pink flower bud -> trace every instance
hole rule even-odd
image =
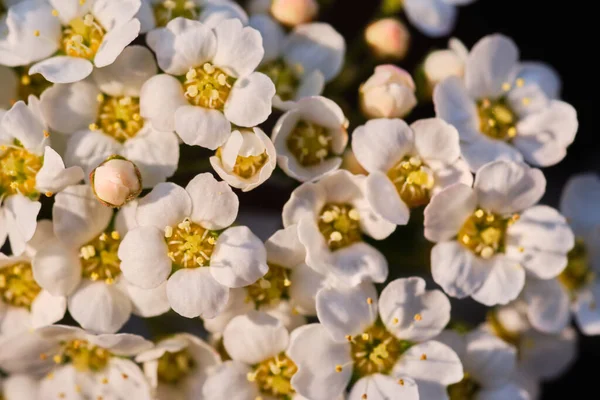
[[[120,207],[137,197],[140,193],[142,189],[141,175],[137,167],[133,162],[118,156],[111,156],[92,171],[90,175],[90,181],[96,197],[104,204],[111,207]]]
[[[271,14],[281,23],[290,26],[295,26],[312,21],[318,13],[318,3],[314,0],[274,0],[271,6]]]
[[[366,117],[371,118],[401,118],[407,115],[413,109],[417,102],[415,94],[415,84],[409,73],[402,69],[393,65],[387,64],[376,67],[375,72],[359,89],[361,109]]]
[[[400,20],[393,18],[385,18],[372,23],[365,29],[365,40],[377,57],[394,59],[398,60],[404,58],[409,48],[410,38],[409,32],[405,25]]]
[[[444,50],[439,50],[431,52],[425,59],[423,67],[425,75],[429,84],[432,88],[438,83],[451,76],[463,77],[468,54],[468,49],[457,39],[452,38],[449,42],[449,48]]]

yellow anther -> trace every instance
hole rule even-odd
[[[418,313],[414,315],[414,320],[417,321],[421,321],[422,319],[422,315],[419,313]]]
[[[51,13],[52,13],[53,16],[57,17],[59,14],[58,10],[54,9],[53,9]]]
[[[54,196],[52,195],[55,193],[48,191],[46,193],[45,191],[45,196],[48,197]]]
[[[510,83],[506,82],[504,84],[503,82],[502,89],[503,91],[508,92],[511,88],[511,87]]]
[[[40,360],[45,361],[48,357],[48,355],[44,353],[41,353],[39,356]]]
[[[340,366],[339,364],[335,366],[335,369],[337,373],[342,372],[343,368],[341,364]]]
[[[287,287],[291,286],[291,281],[289,279],[285,279],[283,283],[285,287]]]
[[[53,358],[54,363],[59,364],[62,362],[62,356],[57,354],[58,355],[54,355]]]
[[[212,64],[208,63],[205,63],[203,66],[204,71],[208,74],[212,74],[215,70],[215,68]]]
[[[343,237],[341,233],[337,231],[333,231],[330,235],[330,240],[333,242],[337,242],[341,241]]]
[[[531,99],[527,97],[526,97],[522,99],[522,103],[524,106],[528,106],[531,102]]]
[[[368,305],[369,303],[369,305],[373,304],[373,299],[370,297],[368,297],[366,301]]]
[[[108,384],[109,382],[109,381],[105,376],[103,379],[102,377],[101,383],[104,384]]]
[[[427,360],[427,356],[424,352],[420,357],[420,360]]]
[[[525,82],[524,83],[524,79],[520,78],[516,80],[516,83],[517,87],[523,87]]]
[[[170,238],[173,234],[173,228],[170,226],[166,226],[164,229],[164,234],[165,238]]]
[[[353,339],[351,335],[346,335],[345,337],[348,342],[352,342]]]
[[[34,30],[34,36],[39,37],[40,35],[40,31],[38,30]]]
[[[393,318],[392,322],[395,326],[396,325],[399,323],[399,319],[395,317],[396,318]]]
[[[186,74],[186,78],[187,80],[191,80],[197,77],[197,73],[195,69],[194,68],[190,68]]]
[[[367,341],[369,340],[370,336],[368,333],[363,333],[361,336],[362,340]]]
[[[95,131],[99,129],[98,125],[94,123],[91,123],[88,127],[90,131]]]
[[[492,247],[486,246],[481,250],[480,254],[482,258],[487,259],[491,258],[494,254],[494,251]]]
[[[96,98],[97,102],[103,102],[105,98],[103,94],[99,93],[101,94],[98,94]]]
[[[355,221],[359,221],[360,220],[360,216],[359,212],[355,209],[351,209],[348,214],[349,218]]]
[[[398,385],[399,384],[402,386],[404,386],[405,383],[403,379],[399,379],[398,381]]]
[[[475,211],[474,215],[478,218],[482,218],[484,215],[485,214],[483,210],[481,209],[479,209]]]

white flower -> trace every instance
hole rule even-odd
[[[397,119],[378,119],[369,121],[363,126],[358,127],[353,133],[352,148],[359,163],[370,173],[366,180],[366,197],[375,211],[394,224],[404,225],[408,222],[411,208],[428,204],[431,198],[445,188],[455,183],[472,184],[473,178],[465,162],[461,159],[458,134],[454,128],[441,120],[433,118],[417,121],[409,127],[404,121]]]
[[[10,66],[33,64],[29,70],[30,75],[38,73],[50,82],[57,83],[77,82],[87,77],[95,67],[103,67],[112,64],[125,47],[137,37],[140,30],[140,22],[134,17],[140,6],[140,0],[49,0],[50,4],[26,1],[12,8],[6,23],[15,28],[9,30],[7,41],[13,43],[14,58],[19,58],[18,62],[12,62]]]
[[[486,165],[478,171],[473,188],[463,184],[455,184],[435,195],[425,210],[425,238],[437,243],[431,252],[431,265],[433,278],[450,296],[461,298],[470,296],[484,305],[506,304],[517,297],[523,288],[526,274],[538,279],[550,279],[559,275],[567,265],[567,253],[574,247],[574,236],[564,217],[551,207],[535,205],[544,193],[546,182],[541,171],[520,163],[497,161]]]
[[[258,398],[279,399],[296,399],[294,387],[290,382],[297,369],[286,353],[291,336],[281,322],[267,314],[252,310],[245,315],[235,317],[228,324],[223,334],[223,345],[232,360],[224,362],[206,381],[203,389],[204,399],[254,399]]]
[[[250,19],[250,25],[259,31],[263,37],[264,57],[258,70],[269,76],[276,86],[276,94],[273,100],[274,107],[284,110],[290,109],[295,102],[305,97],[320,95],[324,88],[325,83],[334,79],[341,71],[343,65],[346,49],[345,39],[331,25],[324,23],[310,23],[297,26],[286,36],[285,32],[279,24],[267,15],[253,15]]]
[[[323,289],[317,294],[317,312],[321,324],[310,324],[296,330],[292,334],[288,355],[296,363],[298,370],[292,379],[292,384],[298,393],[313,400],[327,400],[335,398],[344,392],[352,379],[356,382],[350,390],[349,400],[419,399],[436,400],[446,399],[445,387],[463,379],[463,370],[459,358],[448,346],[430,339],[438,335],[450,320],[450,304],[447,297],[440,291],[425,291],[425,280],[418,278],[392,280],[382,292],[378,302],[375,287],[370,282],[345,290]]]
[[[557,99],[561,80],[553,69],[542,63],[518,62],[519,50],[511,40],[500,34],[483,37],[473,48],[466,61],[464,81],[457,77],[449,77],[436,86],[433,97],[437,116],[454,125],[460,133],[462,154],[474,172],[490,160],[507,159],[517,161],[524,159],[531,164],[539,166],[551,166],[562,160],[566,154],[566,149],[573,141],[578,127],[577,114],[572,106]]]
[[[270,11],[274,18],[278,20],[281,23],[288,26],[296,26],[302,24],[311,22],[316,16],[319,10],[319,3],[315,0],[274,0],[271,5]]]
[[[253,128],[253,130],[234,130],[225,144],[217,150],[216,155],[210,158],[210,162],[217,174],[231,186],[240,189],[245,192],[252,190],[260,185],[270,177],[276,166],[276,150],[270,138],[259,128]]]
[[[463,400],[468,399],[489,400],[505,399],[516,400],[530,400],[527,391],[518,384],[515,380],[517,368],[517,352],[514,346],[483,330],[477,329],[463,335],[451,330],[445,330],[435,339],[451,347],[457,354],[462,362],[465,374],[463,380],[447,388],[448,395],[450,400]]]
[[[83,179],[83,171],[78,167],[66,168],[60,156],[49,145],[49,133],[41,116],[38,99],[30,95],[28,107],[20,100],[12,108],[3,115],[0,124],[0,199],[2,206],[0,213],[0,243],[4,243],[8,235],[13,255],[21,255],[25,248],[25,243],[33,237],[36,229],[36,218],[41,206],[38,200],[42,193],[49,196]]]
[[[265,243],[269,271],[254,284],[241,288],[231,290],[228,304],[221,314],[215,318],[205,320],[204,325],[207,330],[214,334],[222,333],[228,322],[235,316],[244,314],[253,309],[257,309],[267,313],[283,322],[284,326],[290,331],[307,322],[304,316],[316,316],[315,301],[316,293],[326,284],[325,277],[306,265],[305,260],[306,253],[304,247],[298,238],[297,227],[293,225],[273,234]]]
[[[155,128],[162,130],[175,130],[186,144],[202,146],[213,150],[225,143],[230,136],[232,124],[242,127],[253,127],[265,121],[271,112],[271,102],[276,89],[266,75],[254,71],[262,59],[264,52],[260,33],[253,28],[244,27],[238,19],[225,20],[212,29],[202,23],[179,17],[169,22],[166,27],[151,31],[147,37],[148,45],[157,54],[158,65],[167,73],[153,77],[144,84],[141,93],[141,115],[150,120]]]
[[[38,390],[39,382],[33,377],[26,375],[12,375],[4,379],[0,378],[0,398],[7,400],[33,400],[38,399]]]
[[[156,344],[154,348],[140,353],[134,360],[139,363],[143,363],[143,369],[150,383],[155,390],[157,399],[172,400],[209,400],[214,397],[203,397],[202,388],[209,374],[221,363],[221,359],[216,351],[200,338],[186,333],[180,333],[162,340]]]
[[[423,71],[427,80],[428,85],[432,89],[440,82],[446,78],[453,76],[461,78],[464,76],[465,67],[467,62],[469,51],[461,41],[455,38],[451,38],[448,43],[448,49],[434,51],[428,54],[423,65]]]
[[[527,313],[529,321],[536,329],[546,333],[558,333],[568,325],[573,314],[578,326],[585,335],[600,335],[600,283],[597,277],[597,271],[600,271],[600,254],[598,250],[600,242],[600,214],[597,208],[600,201],[600,179],[594,174],[583,174],[571,178],[563,190],[560,208],[574,232],[576,239],[575,246],[568,254],[568,263],[565,269],[555,280],[528,280],[523,293],[523,300],[528,304]]]
[[[365,30],[365,40],[376,57],[380,59],[387,59],[400,60],[404,58],[409,49],[410,39],[410,33],[404,24],[399,20],[395,18],[384,18],[369,24]]]
[[[373,75],[364,83],[360,87],[359,91],[361,106],[364,115],[370,118],[401,118],[409,114],[417,103],[415,92],[415,84],[409,73],[402,69],[390,64],[377,66]]]
[[[112,65],[94,70],[90,79],[72,84],[58,84],[47,90],[41,95],[41,107],[50,127],[60,133],[71,134],[68,139],[65,157],[67,165],[81,165],[88,173],[102,161],[113,154],[120,155],[134,162],[140,170],[145,187],[150,188],[169,177],[175,172],[179,158],[179,140],[173,131],[161,131],[140,115],[141,88],[145,81],[156,75],[157,67],[152,54],[149,50],[140,46],[130,46],[125,49]]]
[[[67,307],[67,299],[62,296],[54,296],[47,291],[42,289],[35,280],[32,268],[32,259],[36,253],[52,243],[54,236],[52,228],[52,222],[48,220],[42,220],[38,222],[35,234],[27,244],[24,254],[17,256],[6,256],[0,252],[0,336],[9,336],[21,334],[29,329],[53,324],[63,318]]]
[[[339,168],[342,162],[341,156],[348,142],[348,136],[347,132],[348,122],[342,110],[335,102],[323,97],[316,96],[302,98],[280,117],[273,129],[272,137],[277,153],[278,166],[288,175],[302,182],[315,180]]]
[[[169,306],[166,297],[165,284],[152,290],[143,290],[131,285],[123,278],[119,259],[117,255],[121,240],[131,228],[131,216],[126,215],[136,212],[136,202],[129,203],[114,216],[111,208],[106,207],[97,200],[89,186],[85,185],[70,186],[56,196],[53,209],[54,225],[54,232],[58,240],[53,246],[49,246],[37,253],[33,260],[33,270],[35,279],[41,287],[53,294],[68,297],[68,308],[71,315],[82,327],[91,331],[112,333],[120,329],[133,313],[146,317],[159,315],[169,310]]]
[[[383,240],[395,230],[395,225],[385,220],[372,209],[365,196],[363,189],[366,177],[362,176],[355,176],[346,171],[339,170],[328,175],[316,183],[304,183],[294,191],[283,209],[283,225],[287,228],[297,224],[299,241],[306,247],[306,264],[327,278],[347,285],[354,286],[365,280],[381,283],[388,277],[388,265],[386,259],[377,249],[362,240],[362,235],[366,234],[377,240]]]
[[[91,187],[98,200],[109,207],[120,207],[133,200],[141,193],[142,189],[141,175],[136,165],[132,162],[118,156],[113,156],[104,161],[97,167],[92,172],[90,176]]]
[[[403,5],[404,11],[410,23],[418,29],[424,34],[430,37],[440,37],[448,35],[453,30],[456,20],[458,11],[456,7],[472,3],[477,0],[404,0]]]
[[[239,19],[245,26],[248,21],[248,17],[244,9],[235,2],[231,0],[143,0],[140,9],[136,17],[141,21],[141,32],[145,33],[159,27],[164,27],[172,20],[178,17],[183,17],[193,20],[197,20],[213,28],[225,20],[234,18]]]
[[[74,399],[89,398],[152,400],[151,388],[140,368],[128,358],[152,347],[152,343],[139,336],[130,334],[116,334],[94,335],[78,328],[60,325],[54,325],[29,332],[20,337],[0,343],[0,364],[6,370],[17,373],[48,374],[40,380],[38,400]]]
[[[186,317],[214,318],[226,307],[230,288],[242,287],[254,283],[268,271],[265,248],[261,241],[245,226],[230,227],[237,215],[239,203],[237,196],[226,183],[216,181],[209,172],[197,176],[189,182],[185,189],[172,183],[160,183],[146,196],[139,201],[136,217],[139,227],[128,232],[120,246],[118,255],[121,261],[121,268],[127,280],[139,287],[149,289],[157,287],[166,283],[168,299],[172,309]]]

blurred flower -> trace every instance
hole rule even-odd
[[[430,199],[445,188],[457,183],[462,183],[471,186],[473,179],[466,163],[461,159],[458,134],[452,126],[437,118],[416,121],[409,127],[404,121],[397,119],[380,119],[372,120],[357,128],[353,134],[352,147],[359,163],[370,173],[366,179],[366,196],[374,211],[390,222],[399,225],[406,225],[410,216],[410,209],[428,204]]]
[[[409,73],[402,69],[390,64],[375,67],[375,73],[365,82],[361,85],[359,89],[361,109],[364,115],[368,118],[402,118],[409,114],[417,103],[415,92],[415,84]]]
[[[295,26],[310,22],[316,17],[320,6],[316,0],[273,0],[270,10],[273,17],[281,23],[288,26]]]
[[[556,164],[565,157],[567,148],[574,139],[578,128],[577,113],[571,105],[556,99],[560,88],[560,79],[554,70],[542,63],[519,63],[518,50],[512,40],[497,34],[484,37],[471,50],[466,63],[464,81],[457,77],[449,77],[438,84],[434,92],[434,102],[437,116],[454,125],[460,133],[462,154],[473,172],[488,162],[500,159],[519,161],[524,159],[530,164],[544,167]]]
[[[375,287],[369,282],[350,289],[322,289],[317,296],[317,313],[321,323],[306,325],[293,332],[288,355],[299,368],[292,378],[292,385],[300,394],[313,400],[330,400],[342,395],[352,381],[349,399],[414,399],[440,400],[446,398],[445,387],[463,380],[463,369],[459,358],[451,348],[432,339],[440,333],[450,319],[450,302],[440,290],[425,291],[425,280],[419,278],[395,279],[384,288],[378,302]]]
[[[281,116],[273,129],[272,136],[274,145],[277,150],[278,165],[289,176],[302,182],[317,179],[339,168],[342,162],[341,156],[348,142],[348,136],[347,132],[348,122],[342,110],[335,102],[323,97],[316,96],[314,97],[306,97],[297,102],[292,109]]]
[[[175,131],[186,144],[200,146],[214,150],[224,144],[230,136],[232,124],[242,127],[253,127],[265,121],[271,112],[271,101],[275,92],[275,88],[269,77],[254,71],[262,59],[264,52],[260,33],[252,28],[243,26],[239,20],[231,19],[221,22],[214,30],[199,22],[179,17],[168,23],[166,27],[152,31],[147,35],[148,46],[156,53],[158,64],[166,73],[152,77],[142,87],[140,97],[140,112],[142,117],[149,119],[155,128],[162,131]]]
[[[293,191],[290,198],[283,208],[283,225],[287,228],[297,224],[299,241],[306,247],[306,264],[333,282],[354,286],[363,281],[384,282],[388,274],[388,265],[384,256],[374,247],[363,241],[363,233],[377,240],[381,240],[389,236],[395,229],[395,224],[387,221],[373,210],[367,200],[363,189],[366,177],[352,175],[347,171],[339,170],[327,175],[315,183],[304,183]]]
[[[111,156],[95,168],[90,175],[91,186],[96,197],[103,204],[110,207],[120,207],[136,198],[142,192],[142,181],[140,173],[136,165],[132,162],[124,158],[117,156]]]
[[[550,279],[560,275],[567,263],[567,253],[574,247],[574,236],[564,217],[554,209],[541,205],[535,205],[544,194],[546,181],[540,170],[531,168],[524,164],[505,161],[497,161],[485,165],[477,173],[473,188],[464,184],[455,184],[443,190],[434,196],[424,212],[425,238],[437,243],[431,251],[431,267],[433,278],[450,296],[461,298],[470,296],[475,300],[486,305],[506,304],[516,298],[524,287],[526,274],[537,279]]]
[[[467,5],[472,3],[477,0],[404,0],[403,5],[408,21],[424,34],[430,37],[440,37],[448,35],[453,29],[455,25],[458,11],[457,6]]]
[[[440,82],[449,77],[454,76],[461,78],[464,76],[465,67],[467,62],[469,51],[459,39],[451,38],[448,43],[448,49],[434,51],[428,54],[424,61],[423,68],[426,79],[431,91]]]
[[[186,318],[215,318],[227,305],[230,289],[252,284],[267,273],[266,253],[263,243],[245,226],[229,227],[237,217],[239,203],[238,198],[227,183],[217,181],[209,172],[197,176],[189,182],[185,189],[173,183],[160,183],[146,196],[139,201],[136,217],[138,227],[128,232],[119,248],[118,256],[121,261],[121,269],[126,279],[134,285],[146,289],[158,288],[166,282],[167,296],[172,309]]]
[[[400,60],[404,58],[409,49],[410,41],[410,34],[407,28],[400,20],[393,18],[386,18],[375,21],[366,27],[365,34],[365,39],[368,45],[378,58]]]
[[[37,399],[39,396],[38,390],[39,382],[33,377],[26,375],[12,375],[6,378],[0,378],[0,398],[7,400]]]
[[[210,157],[210,162],[217,174],[231,186],[246,192],[254,189],[263,183],[270,177],[276,166],[276,153],[275,148],[269,137],[259,128],[253,128],[253,130],[234,130],[227,142],[217,150],[215,156]]]

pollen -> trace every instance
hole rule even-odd
[[[362,236],[362,232],[360,226],[360,218],[357,216],[358,212],[352,205],[346,204],[339,204],[331,203],[325,205],[319,215],[318,223],[319,229],[328,243],[329,248],[333,251],[350,245],[361,240]]]
[[[256,383],[261,393],[266,396],[274,398],[283,399],[292,398],[295,393],[290,381],[297,370],[297,366],[294,363],[284,352],[274,357],[261,362],[254,366],[253,371],[248,374],[248,380]]]
[[[459,242],[477,255],[484,259],[490,259],[496,254],[505,252],[506,230],[514,221],[514,217],[506,218],[478,208],[464,223],[458,234]]]
[[[79,254],[82,266],[82,277],[95,281],[103,281],[107,284],[113,284],[116,278],[121,274],[120,263],[117,253],[121,241],[118,232],[114,231],[109,233],[103,233],[93,240],[80,248]]]
[[[205,108],[218,110],[222,111],[228,98],[232,87],[235,82],[235,78],[231,77],[221,70],[215,67],[210,63],[206,63],[199,67],[190,69],[182,78],[185,95],[190,104]]]
[[[414,315],[414,321],[421,321],[423,318],[421,314],[418,313]]]
[[[275,86],[277,95],[284,101],[294,100],[300,83],[299,77],[303,74],[303,67],[299,64],[294,68],[289,66],[282,60],[276,60],[259,68],[259,72],[263,73],[271,79]]]
[[[36,188],[36,177],[43,164],[43,158],[24,149],[20,143],[16,139],[13,145],[4,147],[4,153],[0,155],[0,198],[15,194],[21,194],[33,200],[37,200],[40,194]]]
[[[55,361],[59,360],[58,364],[69,364],[73,365],[75,369],[81,372],[97,372],[101,371],[107,366],[108,362],[112,355],[108,350],[90,343],[85,340],[75,339],[61,344],[61,349],[52,357]]]
[[[176,268],[196,268],[210,265],[210,258],[213,252],[218,236],[217,232],[208,230],[192,222],[187,218],[175,227],[171,227],[171,237],[165,238],[169,250],[168,255],[176,266]],[[166,228],[165,233],[167,232],[168,228]]]
[[[41,290],[41,289],[34,279],[31,264],[27,262],[20,262],[11,266],[0,268],[0,300],[6,304],[17,307],[21,307],[30,309],[33,302]]]
[[[422,355],[421,353],[420,360],[427,360],[427,356],[424,352]]]
[[[289,288],[292,283],[289,279],[289,270],[281,266],[274,264],[269,264],[269,271],[259,280],[246,288],[248,302],[253,302],[256,307],[259,308],[264,305],[268,305],[271,306],[279,304],[280,301],[289,298]]]
[[[126,96],[114,97],[102,95],[98,98],[100,103],[99,109],[98,118],[95,124],[96,129],[101,129],[103,133],[113,138],[122,143],[136,136],[144,124],[144,120],[140,117],[140,111],[139,98]]]
[[[200,15],[200,9],[194,1],[186,0],[164,0],[162,1],[154,2],[153,10],[157,26],[162,27],[166,26],[168,22],[178,17],[182,17],[193,20],[197,20]]]
[[[328,158],[332,156],[332,138],[328,129],[324,127],[308,121],[301,120],[296,125],[286,140],[286,144],[288,149],[300,164],[306,167],[318,165]]]
[[[196,362],[190,353],[186,349],[176,352],[166,352],[159,358],[158,362],[157,373],[159,381],[168,384],[176,384],[193,372],[197,366]]]
[[[93,60],[102,43],[106,31],[100,24],[91,14],[87,14],[84,18],[78,17],[70,21],[66,27],[63,27],[62,38],[62,51],[69,56]]]
[[[491,138],[499,140],[508,141],[517,135],[516,127],[517,117],[504,97],[496,100],[484,99],[478,102],[477,106],[480,123],[480,128],[481,132]]]
[[[413,156],[407,156],[402,159],[387,172],[387,176],[395,186],[398,193],[405,204],[412,208],[427,204],[430,201],[431,191],[435,183],[433,172],[419,157]]]

